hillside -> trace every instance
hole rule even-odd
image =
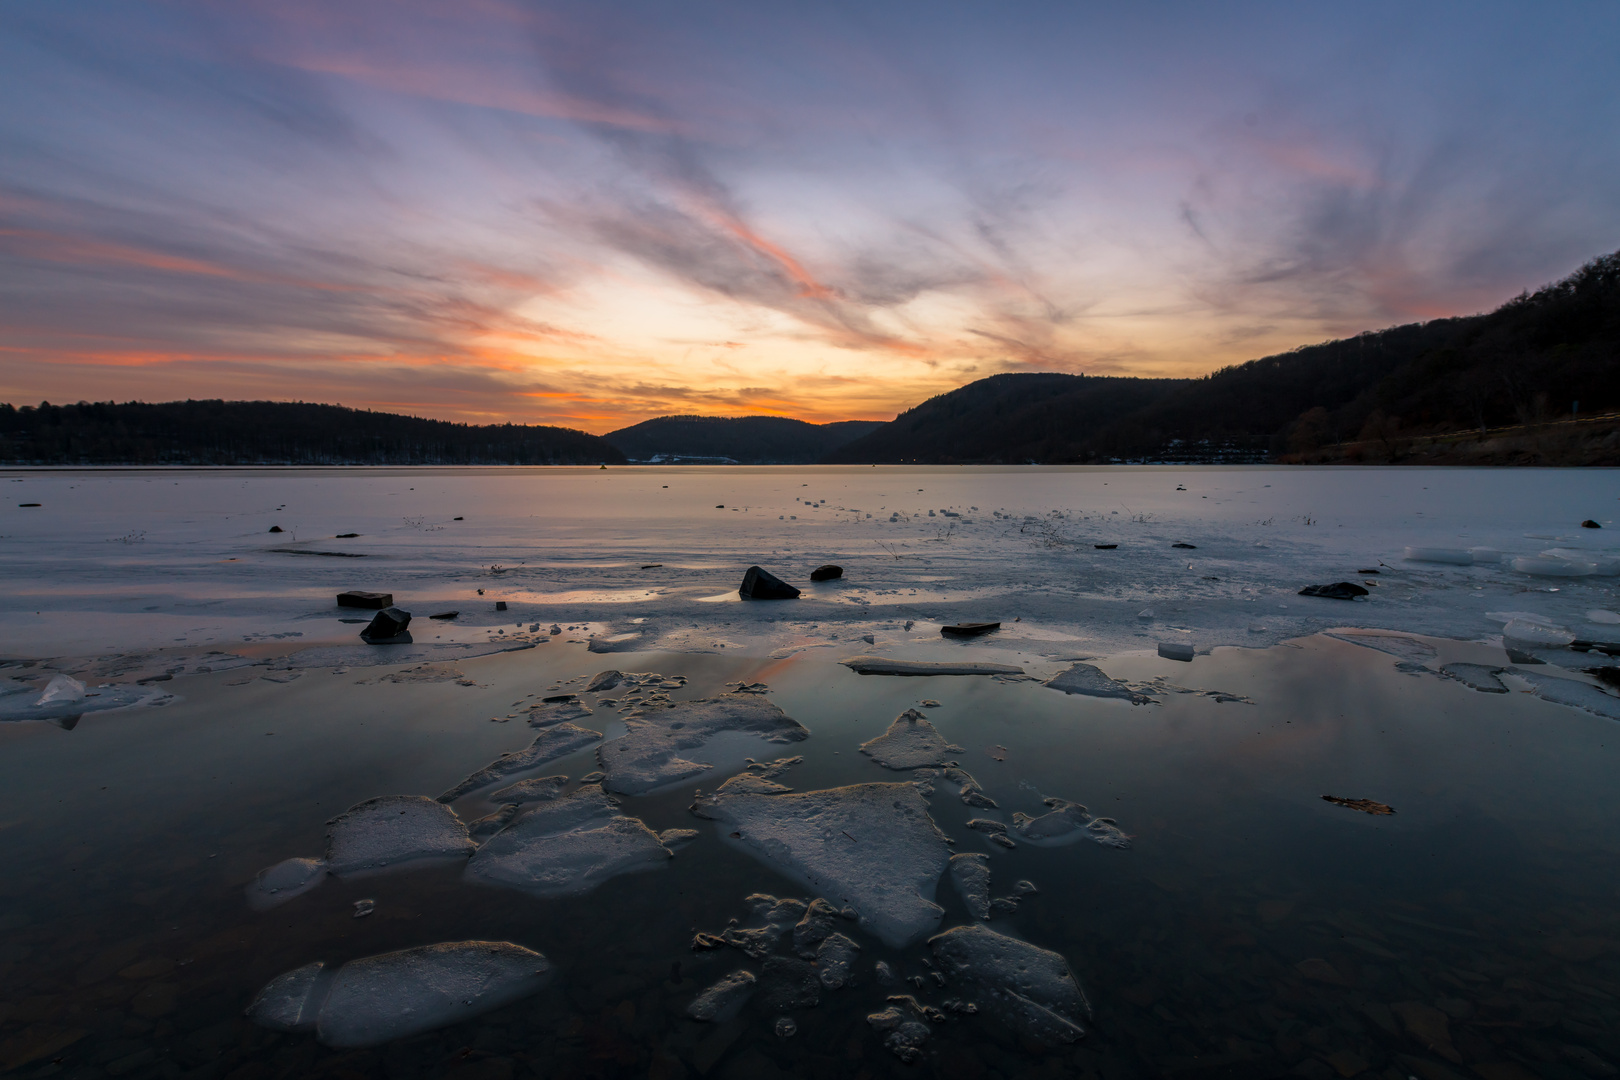
[[[1620,408],[1620,257],[1619,253],[1594,260],[1564,280],[1508,302],[1489,314],[1397,326],[1252,361],[1191,380],[1140,380],[1048,374],[997,375],[931,399],[823,459],[843,463],[916,462],[943,463],[1163,461],[1402,461],[1425,445],[1424,459],[1450,453],[1458,462],[1620,463],[1616,449],[1559,439],[1501,442],[1489,429],[1543,425],[1573,415],[1590,415]],[[1490,455],[1451,443],[1438,450],[1433,437],[1469,430],[1499,440]]]
[[[526,465],[624,463],[623,454],[598,437],[569,429],[543,426],[505,425],[476,426],[318,404],[207,400],[156,404],[128,403],[22,406],[0,404],[0,463],[39,465],[334,465],[515,464]]]
[[[690,416],[667,416],[649,420],[602,436],[632,461],[703,459],[749,464],[802,464],[816,462],[845,444],[886,425],[880,421],[850,421],[818,425],[784,417],[760,416],[725,418]]]

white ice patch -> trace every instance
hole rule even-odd
[[[1023,669],[1017,666],[982,662],[937,662],[901,660],[872,656],[856,656],[840,662],[855,672],[864,675],[919,676],[974,675],[998,675],[1023,674]]]
[[[705,773],[714,767],[713,763],[690,760],[681,755],[698,749],[723,734],[750,736],[774,743],[797,742],[809,737],[809,731],[760,694],[733,693],[714,698],[682,702],[625,719],[626,734],[602,743],[597,756],[606,778],[602,786],[615,793],[640,794]]]
[[[315,1029],[321,1042],[336,1049],[373,1046],[467,1020],[537,992],[550,981],[554,968],[543,955],[508,942],[467,941],[423,946],[350,961],[329,977],[321,963],[310,964],[277,977],[261,989],[246,1011],[249,1020],[278,1032]]]
[[[693,812],[721,823],[749,852],[839,905],[854,908],[861,926],[894,948],[908,944],[934,928],[944,911],[933,899],[938,881],[950,859],[946,839],[929,816],[927,803],[912,783],[872,783],[800,793],[768,794],[736,790],[730,781],[712,794],[697,797]]]
[[[906,770],[935,766],[940,767],[954,764],[956,756],[965,752],[964,748],[952,745],[935,729],[922,713],[914,709],[909,709],[893,721],[885,734],[860,745],[860,750],[880,765],[891,770]]]
[[[250,905],[256,911],[264,911],[286,902],[320,885],[328,873],[327,863],[323,860],[304,858],[289,858],[259,872],[246,890]]]
[[[326,860],[331,873],[342,876],[381,870],[416,861],[465,858],[475,850],[466,827],[450,807],[424,796],[379,796],[356,805],[328,822]]]
[[[469,863],[465,874],[472,881],[518,889],[538,897],[584,894],[615,875],[653,869],[667,864],[673,853],[638,819],[623,814],[598,785],[586,785],[555,801],[542,803],[522,813],[485,843]]]
[[[990,919],[990,907],[991,869],[988,855],[980,853],[965,853],[952,856],[949,863],[950,875],[954,886],[973,917],[982,920]]]
[[[1536,695],[1547,701],[1584,710],[1598,716],[1613,720],[1620,720],[1620,699],[1586,683],[1515,669],[1513,673],[1528,682],[1534,687]]]
[[[66,674],[58,674],[50,680],[40,697],[34,704],[38,706],[45,706],[54,703],[70,703],[79,701],[86,696],[87,688],[84,683]]]
[[[0,722],[37,721],[54,722],[70,729],[80,717],[89,713],[144,706],[163,705],[173,700],[172,696],[161,690],[141,686],[105,685],[92,689],[70,676],[60,674],[53,677],[38,698],[21,689],[0,695]]]
[[[1575,635],[1564,628],[1541,620],[1533,621],[1521,619],[1514,619],[1507,622],[1503,630],[1504,642],[1532,648],[1563,647],[1575,641]]]
[[[1586,612],[1586,619],[1594,624],[1609,625],[1615,625],[1620,624],[1620,613],[1605,609],[1593,609]]]
[[[1044,686],[1069,694],[1125,700],[1137,705],[1154,701],[1150,696],[1138,693],[1125,684],[1112,679],[1095,666],[1083,663],[1075,663],[1068,669],[1045,681]]]
[[[493,784],[515,774],[539,767],[598,742],[603,737],[600,732],[581,728],[569,723],[560,723],[542,731],[527,748],[506,754],[486,767],[470,775],[455,786],[438,796],[438,801],[442,803],[452,802],[468,793]]]
[[[1090,1013],[1089,1004],[1062,955],[976,925],[956,927],[929,940],[929,945],[945,976],[983,992],[985,1009],[1020,1034],[1046,1045],[1075,1042],[1086,1034],[1079,1022]]]

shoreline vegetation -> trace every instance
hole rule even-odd
[[[1620,256],[1619,252],[1594,259],[1566,278],[1479,315],[1407,324],[1247,362],[1195,379],[1147,379],[1032,372],[996,374],[931,399],[887,422],[850,421],[818,425],[783,417],[661,417],[600,436],[565,428],[514,424],[479,426],[318,404],[208,401],[0,405],[0,465],[612,465],[634,463],[707,464],[1399,464],[1509,466],[1620,466]]]

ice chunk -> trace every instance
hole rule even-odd
[[[1473,561],[1476,565],[1489,565],[1500,564],[1504,553],[1498,549],[1487,547],[1475,547],[1468,549]]]
[[[1539,557],[1519,557],[1512,560],[1512,568],[1519,572],[1535,576],[1568,577],[1590,576],[1597,573],[1597,565],[1593,562],[1552,557],[1537,556]]]
[[[1573,563],[1591,563],[1595,574],[1599,576],[1620,576],[1620,558],[1578,549],[1556,548],[1540,552],[1540,556],[1546,558],[1564,559]]]
[[[1437,654],[1436,648],[1415,638],[1402,635],[1356,632],[1352,633],[1327,633],[1326,636],[1398,657],[1415,664],[1422,664],[1434,658]]]
[[[35,705],[44,706],[56,703],[68,703],[80,701],[85,698],[87,691],[86,685],[68,674],[57,674],[48,683]]]
[[[1517,620],[1551,626],[1556,626],[1555,621],[1547,617],[1533,613],[1518,611],[1485,612],[1486,618],[1502,624]]]
[[[816,965],[820,982],[829,990],[838,990],[849,982],[860,947],[855,941],[840,933],[832,933],[821,942],[816,952]]]
[[[1129,846],[1129,837],[1118,829],[1113,819],[1103,818],[1093,819],[1084,805],[1049,796],[1042,801],[1052,809],[1048,813],[1034,817],[1020,813],[1013,814],[1013,830],[1022,839],[1041,846],[1053,846],[1072,843],[1081,839],[1089,839],[1105,845],[1124,848]]]
[[[687,1007],[687,1015],[695,1020],[707,1022],[723,1022],[733,1018],[753,994],[757,983],[756,975],[746,970],[737,970],[727,975],[703,991]]]
[[[583,894],[610,877],[664,866],[673,855],[656,834],[637,818],[624,815],[598,785],[586,785],[557,800],[541,803],[523,812],[482,846],[468,864],[466,875],[470,880],[517,889],[541,897]]]
[[[1620,613],[1605,609],[1594,609],[1586,612],[1587,621],[1598,624],[1611,625],[1620,624]]]
[[[593,711],[583,703],[576,699],[557,702],[543,702],[530,707],[528,711],[527,721],[530,726],[538,728],[550,727],[583,719],[593,715]]]
[[[887,1009],[867,1015],[867,1022],[877,1030],[886,1032],[883,1045],[907,1065],[917,1062],[922,1056],[922,1048],[931,1036],[931,1028],[920,1020],[908,1019],[908,1014],[897,1005],[890,1005]]]
[[[659,842],[672,851],[695,840],[699,835],[698,830],[684,829],[668,829],[657,833]]]
[[[904,770],[953,764],[955,756],[964,752],[963,748],[949,744],[920,712],[914,709],[908,709],[892,722],[885,734],[860,745],[861,752],[872,758],[877,764],[892,770]]]
[[[489,796],[490,802],[520,804],[536,801],[546,801],[554,799],[561,794],[569,779],[565,774],[523,780],[493,792]]]
[[[977,780],[970,774],[959,768],[946,768],[944,775],[947,780],[961,785],[958,792],[960,800],[969,807],[994,809],[998,806],[994,799],[985,794]]]
[[[698,797],[693,809],[700,816],[720,822],[752,855],[804,883],[839,906],[853,907],[861,926],[894,948],[910,943],[932,928],[944,913],[933,900],[937,883],[950,858],[946,839],[929,816],[926,802],[913,784],[873,783],[799,793],[767,794],[735,790],[729,781],[714,793]]]
[[[977,925],[956,927],[929,940],[929,945],[944,974],[983,991],[985,1009],[1026,1037],[1047,1045],[1073,1042],[1085,1036],[1079,1021],[1090,1013],[1089,1005],[1063,956]]]
[[[1441,674],[1462,683],[1473,690],[1489,693],[1506,693],[1508,689],[1497,676],[1504,669],[1485,665],[1461,663],[1444,664],[1439,670]]]
[[[1504,640],[1522,646],[1537,648],[1559,648],[1567,646],[1575,640],[1575,635],[1562,627],[1539,621],[1533,622],[1520,619],[1509,620],[1503,630]]]
[[[983,920],[990,918],[990,882],[991,874],[988,854],[977,853],[973,854],[958,854],[951,857],[949,867],[952,882],[971,914],[976,918]]]
[[[1537,696],[1551,702],[1585,710],[1598,716],[1613,720],[1620,720],[1620,699],[1587,683],[1525,671],[1516,671],[1512,673],[1531,683]]]
[[[451,808],[424,796],[394,796],[380,796],[357,804],[327,823],[327,847],[325,859],[331,873],[341,876],[391,867],[416,860],[466,858],[475,849],[465,826]]]
[[[250,906],[260,911],[275,907],[317,887],[327,875],[328,867],[324,860],[305,858],[290,858],[260,871],[246,890]]]
[[[323,962],[314,962],[277,976],[259,990],[245,1011],[247,1018],[257,1025],[274,1031],[293,1032],[312,1030],[316,1025],[320,1009],[332,980]]]
[[[468,835],[477,843],[481,843],[505,827],[517,813],[520,807],[518,803],[510,803],[502,806],[492,814],[476,819],[468,823]]]
[[[1043,685],[1066,693],[1105,698],[1115,698],[1141,704],[1152,702],[1154,698],[1134,691],[1125,684],[1111,679],[1095,666],[1083,663],[1075,663],[1070,668],[1046,681]]]
[[[626,720],[626,735],[606,741],[598,751],[599,762],[606,775],[603,787],[616,793],[639,794],[701,774],[712,768],[712,764],[685,759],[680,754],[700,748],[714,736],[729,732],[751,735],[780,744],[808,739],[809,731],[760,694],[734,694],[685,702]]]
[[[829,902],[822,898],[816,898],[808,905],[802,918],[793,928],[793,943],[795,952],[803,959],[813,959],[821,942],[834,932],[838,913]]]
[[[527,748],[504,755],[484,768],[470,775],[455,786],[438,796],[438,802],[449,803],[472,791],[491,785],[509,776],[541,766],[591,745],[602,738],[602,733],[578,727],[569,723],[562,723],[542,731]]]
[[[1159,642],[1157,648],[1157,653],[1159,657],[1185,662],[1194,660],[1195,650],[1191,643],[1181,642]]]
[[[622,672],[611,669],[597,673],[585,687],[585,692],[598,692],[610,690],[617,686],[623,678]]]
[[[1023,674],[1023,669],[1017,666],[982,662],[937,662],[898,660],[874,656],[856,656],[840,662],[857,673],[866,675],[919,676]]]
[[[1404,559],[1411,561],[1429,562],[1462,565],[1471,565],[1476,561],[1472,549],[1436,547],[1409,547],[1404,548]]]
[[[554,968],[542,954],[508,942],[467,941],[415,947],[348,962],[339,970],[320,1009],[317,1033],[321,1043],[338,1048],[368,1047],[468,1020],[537,992],[550,981]]]

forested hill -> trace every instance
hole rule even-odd
[[[1489,314],[1392,327],[1249,362],[1190,380],[1144,380],[1048,374],[993,375],[925,402],[825,458],[838,463],[928,462],[935,463],[1334,460],[1398,461],[1421,453],[1434,462],[1434,437],[1473,429],[1487,442],[1490,429],[1516,425],[1530,433],[1554,421],[1620,410],[1620,253],[1596,259],[1556,284],[1514,299]],[[1620,445],[1589,447],[1564,442],[1556,452],[1483,456],[1448,443],[1456,460],[1559,464],[1620,463]]]
[[[623,454],[599,437],[562,427],[511,425],[477,426],[319,404],[204,400],[149,404],[142,403],[15,406],[0,403],[0,463],[39,465],[326,465],[623,464]]]
[[[813,464],[845,444],[884,426],[882,421],[848,421],[817,425],[786,417],[752,416],[728,418],[666,415],[603,436],[629,458],[636,461],[695,459],[723,460],[743,464]]]

